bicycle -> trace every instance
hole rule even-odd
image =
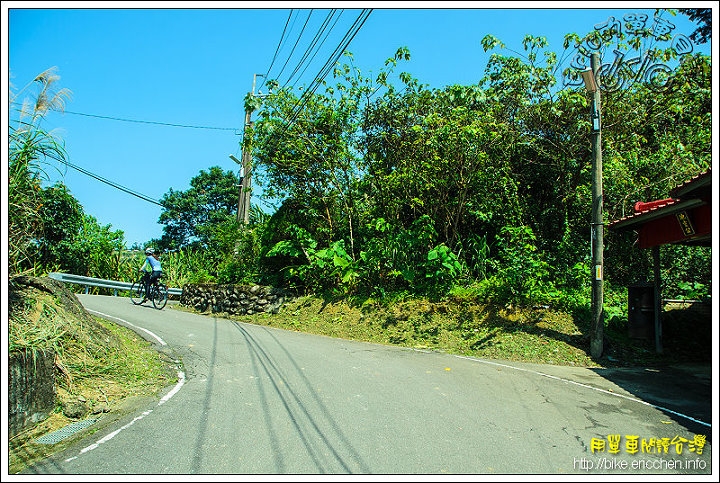
[[[150,285],[150,292],[147,297],[146,291],[145,278],[150,275],[148,273],[144,273],[140,278],[133,283],[130,290],[131,302],[136,305],[140,305],[146,300],[151,300],[154,308],[161,310],[166,306],[168,298],[168,286],[159,279]]]

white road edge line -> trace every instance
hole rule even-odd
[[[160,345],[165,346],[167,345],[165,341],[161,338],[152,332],[144,328],[135,325],[123,319],[116,317],[94,310],[86,309],[90,312],[92,312],[107,318],[114,319],[122,322],[134,328],[142,331],[148,334],[152,337],[157,340]]]
[[[65,463],[71,461],[83,454],[97,448],[101,444],[110,440],[118,434],[146,416],[152,413],[152,409],[144,412],[125,425],[100,439],[96,442],[80,450],[78,455],[65,459]],[[178,371],[178,382],[171,391],[158,401],[158,406],[163,404],[176,394],[185,383],[185,375],[183,371]],[[143,331],[155,338],[161,345],[167,345],[161,338],[150,331],[135,325],[123,319],[105,314],[100,312],[88,309],[88,311],[93,312],[102,316],[117,320]]]
[[[628,400],[652,407],[659,410],[671,413],[675,415],[692,421],[710,428],[711,424],[705,422],[692,417],[661,406],[655,405],[642,400],[606,390],[585,384],[555,376],[532,370],[480,359],[464,356],[455,355],[455,357],[474,361],[486,364],[493,365],[516,370],[533,373],[542,376],[587,388],[610,395]]]

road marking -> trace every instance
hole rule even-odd
[[[590,389],[610,395],[628,400],[652,407],[659,410],[668,412],[680,417],[687,419],[710,428],[711,424],[705,422],[692,417],[667,408],[650,403],[639,399],[596,387],[544,373],[529,369],[522,368],[500,363],[464,356],[455,355],[454,357],[470,360],[486,364],[532,373],[560,381]]]
[[[152,337],[157,340],[160,345],[165,346],[167,345],[165,341],[161,338],[152,332],[144,328],[135,325],[123,319],[99,312],[94,310],[86,309],[90,312],[92,312],[107,318],[118,320],[126,324],[144,332],[148,334]]]
[[[79,455],[65,459],[65,463],[71,461],[83,454],[97,448],[101,444],[110,440],[122,431],[128,428],[138,421],[151,414],[154,411],[151,409],[144,412],[120,428],[105,436],[96,442],[80,450]],[[178,371],[178,383],[158,402],[158,406],[163,404],[176,394],[185,383],[185,375],[183,371]],[[143,331],[155,338],[161,345],[167,345],[161,338],[150,331],[141,327],[135,325],[123,319],[96,311],[87,309],[89,312],[93,312],[102,316],[117,320]]]
[[[131,421],[120,428],[110,433],[94,443],[80,450],[79,455],[71,457],[64,460],[66,462],[72,461],[81,455],[97,448],[101,444],[109,441],[122,431],[128,428],[138,421],[151,414],[154,410],[150,409],[150,410],[145,411],[140,415],[136,417]],[[185,384],[185,377],[184,372],[178,370],[178,382],[170,392],[158,402],[158,406],[162,405],[174,395]]]

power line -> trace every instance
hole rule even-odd
[[[276,50],[269,67],[263,77],[263,81],[259,88],[260,89],[263,87],[270,71],[272,68],[277,57],[284,40],[286,31],[291,18],[293,13],[293,9],[291,9],[288,15],[288,19],[287,20],[279,41]]]
[[[293,123],[305,105],[320,85],[342,53],[347,47],[358,32],[369,16],[373,9],[363,9],[336,49],[323,67],[318,73],[312,83],[310,88],[304,92],[293,110],[289,123]]]
[[[306,28],[312,14],[313,10],[312,8],[308,14],[308,15],[295,43],[292,48],[290,53],[285,63],[281,69],[277,76],[279,78],[290,60]]]
[[[72,168],[80,172],[98,180],[104,183],[114,187],[122,191],[159,206],[163,206],[160,202],[154,199],[130,189],[119,184],[106,179],[89,171],[85,169],[75,165],[67,161],[63,161],[63,163]]]
[[[307,57],[310,55],[312,50],[315,49],[315,51],[307,62],[305,67],[301,73],[299,78],[302,78],[305,72],[312,62],[334,28],[342,14],[342,10],[338,15],[331,27],[328,29],[327,27],[330,21],[337,13],[337,9],[332,9],[325,19],[317,34],[316,34],[311,43],[296,67],[288,78],[283,87],[290,83],[291,80],[306,61]],[[318,41],[326,29],[327,32],[318,46],[316,47]]]
[[[151,121],[137,120],[120,118],[75,112],[65,110],[61,112],[69,114],[98,118],[118,121],[140,123],[159,125],[174,127],[201,129],[216,130],[237,131],[237,128],[221,127],[198,126],[167,123]]]
[[[54,110],[57,112],[90,117],[119,121],[161,125],[172,127],[192,128],[197,129],[220,130],[237,131],[237,128],[223,127],[218,127],[200,126],[166,123],[153,121],[137,120],[121,118],[76,112],[64,110]],[[15,102],[11,102],[10,105],[22,105],[22,103]]]
[[[300,77],[302,77],[327,40],[330,34],[337,24],[345,9],[330,9],[319,28],[305,49],[305,51],[287,79],[283,82],[280,78],[290,62],[300,42],[303,35],[307,29],[308,22],[313,12],[312,8],[308,14],[297,38],[279,73],[271,76],[284,88],[289,85],[301,69]],[[292,26],[288,29],[290,22],[293,17],[293,10],[291,10],[287,20],[277,48],[269,67],[264,76],[263,82],[260,87],[261,88],[270,77],[270,73],[278,58],[279,53],[283,47],[288,41]],[[293,23],[294,24],[299,14],[295,13]]]
[[[293,107],[283,128],[283,133],[288,131],[290,127],[295,121],[305,105],[320,85],[329,72],[364,24],[368,17],[372,13],[373,9],[363,9],[354,22],[337,47],[320,70],[311,83],[310,87],[304,91]],[[326,28],[328,22],[332,15],[327,16],[322,28]],[[315,36],[316,40],[320,34]]]

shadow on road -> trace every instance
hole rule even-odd
[[[712,429],[710,425],[712,421],[712,366],[709,362],[700,364],[682,364],[656,368],[593,368],[592,371],[636,397],[654,406],[693,434],[706,435],[709,442],[712,438]]]

